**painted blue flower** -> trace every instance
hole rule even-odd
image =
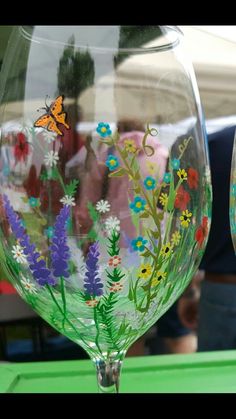
[[[179,170],[180,166],[180,160],[176,158],[175,158],[171,160],[171,166],[173,170]]]
[[[169,182],[170,184],[171,178],[171,173],[167,172],[164,174],[163,181],[168,184]]]
[[[30,237],[26,234],[21,222],[22,221],[11,205],[9,200],[7,196],[3,194],[3,199],[6,216],[11,227],[13,233],[19,242],[20,246],[22,247],[31,271],[35,280],[40,286],[49,285],[55,285],[56,281],[51,272],[47,267],[44,259],[41,259],[41,255],[36,249],[35,244],[30,242]]]
[[[48,228],[44,230],[44,234],[49,238],[51,239],[53,237],[54,233],[54,228],[51,226],[48,227]]]
[[[146,201],[140,197],[138,196],[136,196],[133,202],[130,203],[129,207],[136,213],[138,213],[144,210],[145,209]]]
[[[99,296],[103,294],[103,284],[99,276],[99,255],[100,257],[99,248],[99,244],[100,243],[96,242],[91,245],[90,245],[86,260],[86,270],[84,282],[84,286],[85,290],[89,295],[94,297]]]
[[[102,122],[100,122],[97,127],[96,130],[97,132],[101,137],[105,138],[111,135],[112,133],[111,128],[110,130],[110,125]]]
[[[60,278],[61,277],[68,278],[70,274],[69,273],[69,264],[68,262],[70,258],[70,250],[67,244],[66,222],[70,216],[70,206],[64,205],[59,214],[56,218],[56,221],[54,225],[54,232],[52,240],[52,244],[50,247],[52,264],[53,272],[54,277]]]
[[[106,163],[105,163],[108,168],[112,171],[119,167],[120,163],[119,162],[118,157],[114,156],[116,155],[109,154],[107,158]]]
[[[28,201],[29,205],[34,208],[35,207],[39,206],[39,199],[34,197],[30,197]]]
[[[233,184],[231,189],[231,193],[233,197],[236,197],[236,184]]]
[[[144,185],[147,190],[151,190],[155,189],[156,184],[156,180],[153,177],[149,176],[147,177],[146,177],[144,181]]]
[[[145,245],[148,241],[141,236],[136,237],[138,238],[132,240],[131,243],[132,246],[135,251],[144,251],[145,249]]]

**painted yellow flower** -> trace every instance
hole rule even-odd
[[[152,266],[149,264],[141,264],[139,271],[139,276],[142,278],[146,279],[151,276],[152,270]]]
[[[166,206],[168,202],[168,195],[165,193],[161,193],[161,196],[159,198],[159,202],[164,206]]]
[[[157,171],[158,168],[156,163],[148,161],[147,160],[146,165],[147,169],[149,174],[154,175]]]
[[[176,231],[172,234],[171,241],[171,242],[173,246],[177,246],[180,243],[181,235],[179,232],[180,231]]]
[[[128,139],[124,140],[124,142],[125,150],[130,153],[135,153],[137,149],[136,144],[135,146],[135,141],[131,139]]]
[[[190,222],[191,216],[192,218],[192,213],[187,210],[186,210],[184,211],[183,211],[181,216],[179,217],[181,222],[181,225],[186,228],[188,228]]]
[[[167,273],[168,272],[164,272],[158,271],[156,276],[152,279],[151,286],[155,286],[159,284],[161,280],[162,280],[166,279]]]
[[[187,180],[187,172],[183,169],[179,169],[177,172],[178,177],[182,180]]]
[[[170,242],[166,243],[168,244],[163,244],[161,248],[160,255],[162,255],[164,257],[168,257],[171,253],[173,251],[172,246]]]

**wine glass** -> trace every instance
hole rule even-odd
[[[233,148],[231,164],[230,186],[229,210],[230,227],[232,240],[233,244],[233,247],[236,253],[236,145],[235,136],[234,134]]]
[[[24,300],[44,319],[52,326],[84,349],[96,366],[99,392],[118,392],[121,366],[128,348],[154,324],[178,298],[194,275],[202,257],[209,230],[211,214],[211,187],[204,124],[195,77],[182,46],[182,32],[173,26],[24,26],[15,28],[9,43],[2,69],[0,90],[1,152],[0,160],[1,226],[2,255],[1,259],[10,280]]]

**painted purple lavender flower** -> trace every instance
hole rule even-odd
[[[84,287],[87,293],[91,296],[96,297],[94,296],[99,296],[103,294],[103,289],[102,291],[103,285],[99,277],[98,276],[98,259],[100,254],[98,248],[98,242],[95,242],[90,246],[86,261],[86,265],[87,271],[85,275],[86,277],[84,281]]]
[[[69,270],[68,261],[70,256],[69,249],[67,245],[67,240],[66,227],[70,214],[70,206],[65,205],[60,211],[59,215],[57,216],[56,221],[54,227],[54,235],[52,241],[52,245],[50,246],[52,263],[53,273],[55,277],[61,277],[68,278],[70,274],[69,275],[68,268]]]
[[[44,259],[39,259],[41,255],[36,250],[35,245],[30,243],[30,237],[25,233],[25,229],[22,225],[22,221],[12,207],[7,196],[3,194],[3,200],[7,218],[11,227],[12,231],[18,240],[29,263],[29,267],[37,283],[41,286],[48,284],[49,285],[55,285],[56,281],[51,274],[50,270],[46,267],[46,263]]]

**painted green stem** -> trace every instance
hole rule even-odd
[[[67,322],[76,333],[77,334],[79,339],[86,345],[86,349],[87,348],[89,347],[89,351],[93,352],[96,356],[96,352],[95,352],[91,349],[87,343],[83,338],[78,332],[74,325],[71,322],[65,314],[64,312],[58,303],[55,297],[51,288],[47,283],[45,286],[48,290],[50,294],[58,309],[61,313]]]

